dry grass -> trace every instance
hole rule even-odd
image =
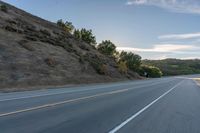
[[[195,80],[200,86],[200,78],[193,78],[193,80]]]
[[[55,24],[37,17],[29,14],[6,4],[9,9],[7,13],[0,11],[0,81],[0,91],[4,88],[4,90],[9,90],[9,88],[21,88],[18,90],[23,90],[22,88],[30,88],[27,90],[32,90],[32,87],[37,86],[51,86],[71,84],[82,84],[118,81],[123,80],[128,80],[127,76],[119,72],[118,67],[114,59],[106,56],[100,53],[90,45],[76,39],[69,33],[65,33],[58,27]],[[130,74],[130,77],[134,79],[139,78],[139,76],[135,74]],[[0,0],[0,5],[4,3]]]

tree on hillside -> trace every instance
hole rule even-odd
[[[76,29],[75,29],[73,34],[75,38],[80,39],[81,41],[81,36],[82,38],[80,30]]]
[[[75,30],[74,33],[74,37],[81,40],[86,42],[87,43],[92,45],[96,45],[96,37],[93,35],[92,30],[87,30],[84,28],[80,30]]]
[[[60,19],[57,21],[57,25],[60,27],[64,27],[65,25],[62,19]]]
[[[71,23],[73,22],[70,22],[66,21],[65,24],[65,30],[71,33],[73,32],[74,28],[73,24]]]
[[[140,70],[139,69],[139,68],[141,64],[141,56],[138,55],[131,52],[127,52],[123,51],[120,53],[120,57],[119,62],[121,61],[125,61],[129,69],[133,70],[134,71]]]
[[[113,44],[115,43],[113,43],[109,40],[104,40],[106,41],[102,41],[97,47],[98,51],[99,51],[104,54],[107,55],[113,55],[116,51],[116,46]]]
[[[143,65],[140,67],[140,71],[139,72],[141,76],[146,76],[145,73],[149,75],[149,77],[153,78],[157,78],[162,76],[163,75],[160,69],[154,66],[151,66]]]
[[[65,22],[61,19],[57,21],[57,25],[62,28],[64,29],[62,30],[66,30],[64,31],[68,32],[72,33],[74,29],[74,27],[72,23],[67,21]]]
[[[0,10],[4,12],[7,12],[8,9],[6,5],[0,5]]]

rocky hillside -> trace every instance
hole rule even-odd
[[[117,65],[115,61],[112,57],[108,57],[100,53],[92,46],[82,41],[76,39],[69,33],[65,32],[55,24],[32,15],[26,12],[4,3],[0,1],[0,5],[6,5],[7,9],[6,11],[1,9],[0,12],[0,88],[11,87],[19,87],[46,86],[63,85],[67,84],[86,83],[90,83],[110,81],[123,80],[134,78],[139,78],[136,73],[130,73],[130,72],[126,75],[121,74],[118,70]]]

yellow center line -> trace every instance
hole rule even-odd
[[[45,108],[51,107],[64,104],[74,102],[88,99],[95,98],[103,96],[117,94],[117,93],[121,93],[131,90],[138,88],[142,88],[141,87],[142,86],[140,86],[138,87],[134,87],[136,88],[131,87],[124,89],[114,91],[106,92],[94,95],[83,97],[78,98],[74,99],[67,100],[53,103],[41,105],[42,106],[38,106],[30,108],[19,110],[6,113],[4,113],[0,114],[0,117],[9,116],[9,115],[13,115],[25,112],[36,110],[40,109]],[[161,83],[162,82],[157,82],[155,83],[149,84],[148,86],[150,86],[156,85]],[[147,87],[147,86],[143,86],[142,87],[146,87]]]
[[[125,92],[131,89],[129,88],[126,89],[114,91],[103,93],[98,94],[90,96],[83,97],[79,98],[73,99],[68,100],[54,103],[48,104],[43,105],[39,106],[26,109],[15,111],[7,113],[0,114],[0,117],[11,115],[12,115],[25,112],[36,110],[44,108],[51,107],[63,104],[74,102],[82,100],[84,100],[98,97],[103,96],[115,94]]]

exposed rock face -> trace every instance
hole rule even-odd
[[[0,87],[24,87],[46,85],[60,85],[76,83],[89,83],[111,81],[120,80],[124,80],[128,77],[137,78],[137,74],[125,75],[120,74],[118,70],[117,65],[113,58],[104,56],[100,53],[92,46],[82,41],[75,39],[70,33],[66,33],[55,24],[42,19],[25,12],[12,6],[6,4],[8,9],[7,12],[0,11]],[[0,2],[1,5],[6,3]]]

